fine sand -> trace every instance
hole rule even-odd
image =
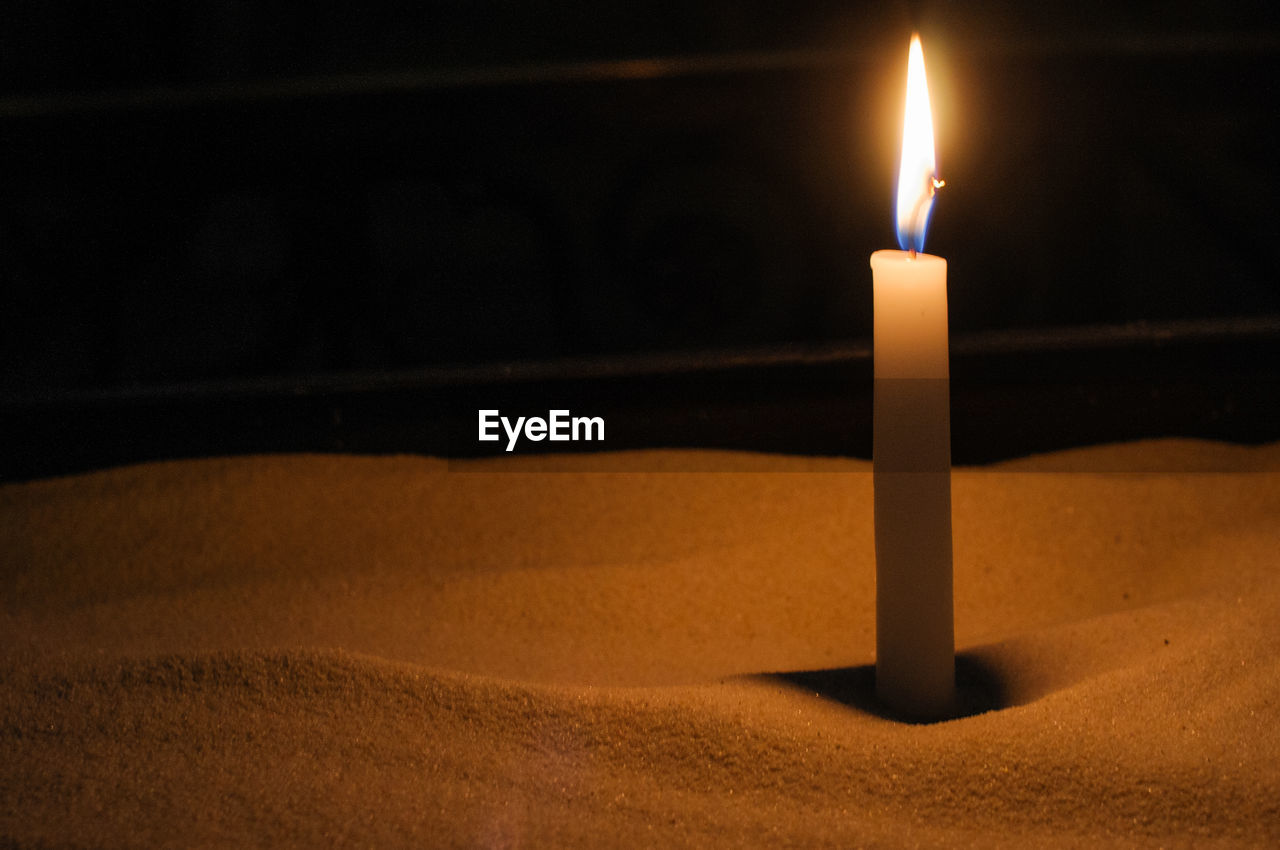
[[[0,846],[249,846],[616,847],[1234,845],[1280,845],[1280,445],[1245,449],[1180,440],[1074,451],[955,474],[953,486],[958,671],[970,717],[922,726],[882,717],[872,700],[874,577],[870,466],[862,461],[670,452],[448,463],[417,457],[274,456],[161,463],[0,487]]]

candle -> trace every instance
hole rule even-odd
[[[954,710],[954,648],[950,490],[949,377],[945,259],[922,253],[925,229],[937,186],[932,123],[919,36],[914,36],[910,45],[906,111],[897,203],[899,251],[880,250],[871,255],[874,296],[874,379],[873,460],[876,581],[876,694],[881,703],[898,714],[924,719],[945,717]]]

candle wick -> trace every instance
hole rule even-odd
[[[926,202],[932,200],[937,190],[945,186],[946,182],[935,175],[929,175],[927,179],[927,195],[919,195],[911,212],[911,221],[920,225],[919,218],[922,209]],[[910,259],[915,260],[917,252],[916,248],[913,243],[908,250]]]

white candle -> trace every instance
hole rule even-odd
[[[932,125],[919,36],[912,39],[909,57],[907,105],[898,198],[898,237],[904,251],[876,251],[871,257],[874,294],[874,389],[873,448],[876,575],[876,688],[878,700],[897,713],[923,719],[945,717],[954,710],[954,648],[950,490],[949,377],[945,258],[920,253],[936,182]]]

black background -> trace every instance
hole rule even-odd
[[[5,441],[3,475],[16,478],[154,457],[260,450],[474,451],[426,433],[488,399],[557,397],[650,423],[669,411],[664,428],[635,427],[629,445],[699,445],[865,455],[871,296],[868,254],[894,245],[892,208],[908,35],[922,32],[944,179],[926,248],[948,258],[957,460],[981,460],[1062,445],[1174,433],[1253,441],[1276,438],[1280,279],[1275,248],[1280,30],[1271,3],[873,3],[368,3],[339,9],[280,2],[115,3],[96,10],[26,1],[9,4],[0,40],[0,400],[16,434]]]

